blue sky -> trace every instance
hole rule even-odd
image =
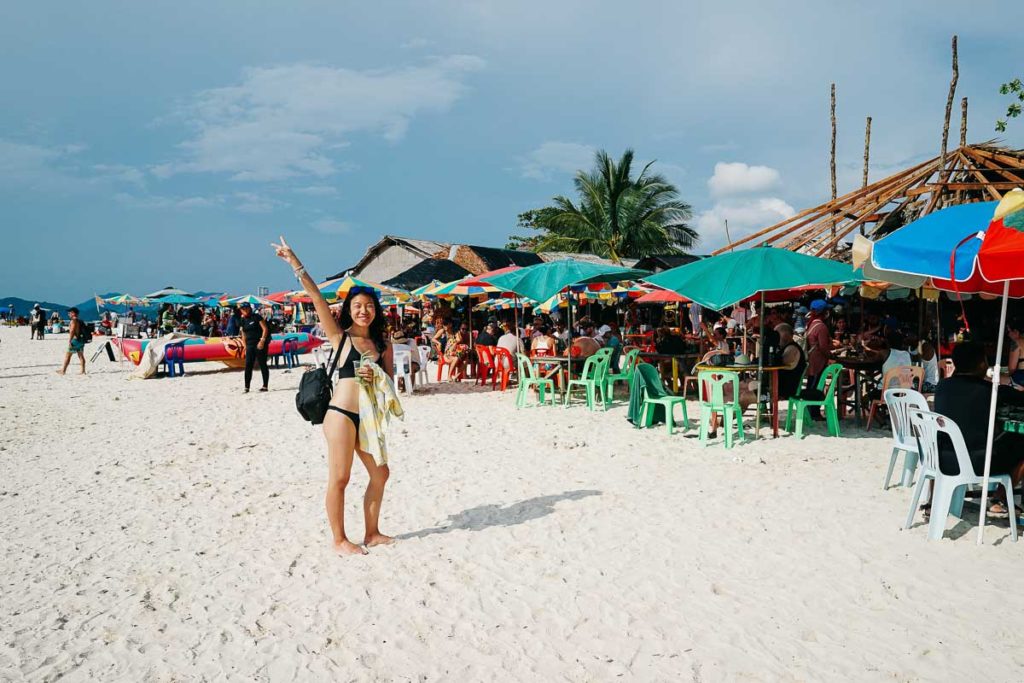
[[[571,188],[571,176],[600,146],[617,155],[628,146],[661,169],[694,207],[704,252],[722,243],[725,217],[735,237],[824,199],[828,192],[828,83],[838,83],[840,192],[859,184],[865,115],[872,115],[872,178],[937,153],[949,76],[949,39],[960,34],[960,95],[970,97],[970,140],[989,140],[1005,100],[997,94],[999,83],[1024,74],[1024,3],[1003,1],[976,8],[927,2],[737,2],[723,3],[566,1],[349,3],[318,1],[128,3],[98,0],[88,3],[17,3],[0,24],[2,103],[0,110],[0,218],[5,244],[0,294],[75,303],[94,291],[145,292],[165,286],[238,292],[291,287],[290,274],[267,246],[283,232],[317,277],[350,265],[383,233],[500,246],[515,229],[515,215]],[[1003,138],[1010,145],[1024,146],[1024,121],[1017,120]]]

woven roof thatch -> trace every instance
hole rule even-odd
[[[965,146],[949,151],[944,166],[939,156],[820,205],[800,212],[787,219],[758,231],[714,252],[719,253],[738,247],[766,244],[823,257],[842,257],[848,252],[853,233],[861,232],[870,238],[877,239],[932,211],[952,205],[1000,199],[1005,192],[1015,188],[1024,188],[1024,150],[1012,150],[989,143]]]

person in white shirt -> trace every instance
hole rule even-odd
[[[504,333],[499,338],[496,347],[508,350],[514,357],[516,353],[525,351],[521,339],[515,334],[514,334],[510,325],[504,324],[502,327]]]

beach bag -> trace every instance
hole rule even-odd
[[[339,357],[348,355],[351,347],[351,341],[347,333],[341,351],[333,353],[329,370],[322,367],[317,367],[304,373],[300,381],[299,388],[295,398],[296,408],[300,415],[313,425],[323,424],[332,396],[333,386],[333,378]]]
[[[711,356],[708,360],[708,364],[712,367],[725,367],[733,365],[734,357],[727,353],[719,353]]]
[[[95,326],[91,323],[85,323],[84,321],[80,321],[75,337],[76,341],[83,343],[87,343],[91,342],[95,331]]]

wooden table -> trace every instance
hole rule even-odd
[[[640,359],[644,361],[652,360],[655,361],[671,361],[672,365],[672,383],[669,389],[675,394],[680,395],[685,394],[685,388],[680,384],[679,362],[682,361],[685,366],[689,366],[689,361],[695,361],[700,355],[695,353],[674,354],[654,353],[641,351],[639,355]],[[685,377],[686,372],[682,373]]]
[[[778,371],[788,369],[784,366],[764,366],[759,369],[764,373],[771,375],[772,430],[774,439],[779,436],[779,412],[778,405],[779,401],[778,388]],[[714,366],[698,364],[696,370],[701,371],[741,373],[746,372],[757,373],[759,368],[755,365]],[[761,401],[757,400],[757,415],[756,419],[759,423],[761,407]],[[758,386],[758,398],[762,387]]]
[[[528,356],[527,358],[538,374],[542,374],[538,366],[542,364],[556,364],[559,366],[555,372],[559,379],[557,391],[563,395],[568,381],[568,371],[571,360],[582,360],[578,358],[572,359],[566,356],[540,356],[532,357]]]
[[[862,373],[868,373],[873,374],[881,371],[883,363],[863,358],[840,358],[834,359],[841,364],[843,368],[852,372],[854,377],[854,414],[858,427],[863,423],[862,389],[863,384],[861,380]],[[841,384],[837,389],[837,400],[841,398]]]

